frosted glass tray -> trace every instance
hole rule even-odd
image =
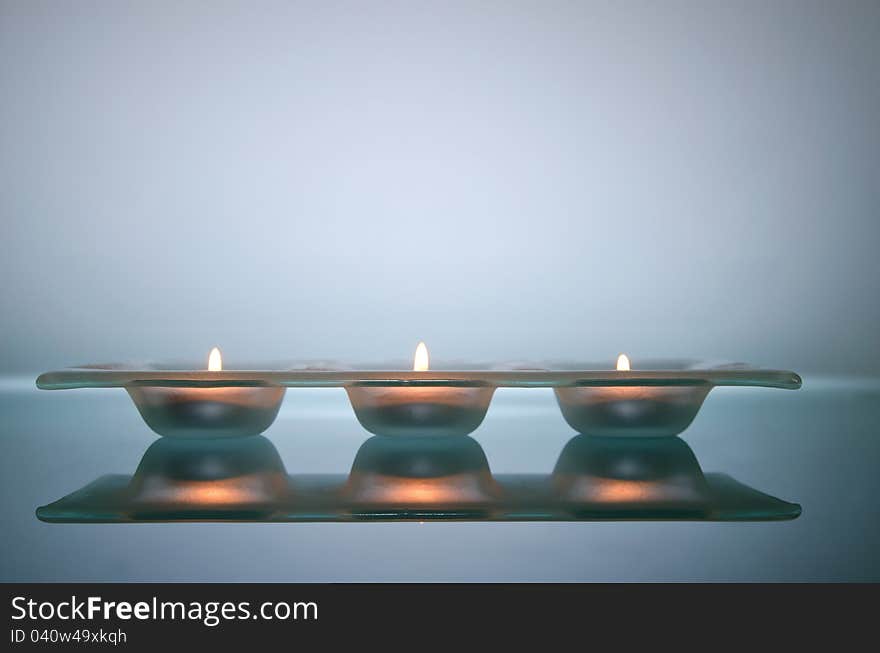
[[[740,363],[714,363],[702,361],[671,360],[642,362],[637,370],[617,371],[612,363],[460,364],[432,364],[432,370],[413,372],[409,363],[357,366],[320,362],[281,363],[209,372],[197,365],[177,364],[98,364],[47,372],[37,378],[37,387],[48,390],[113,387],[136,385],[187,387],[248,386],[319,387],[343,387],[355,385],[400,386],[482,386],[527,388],[535,387],[620,386],[679,386],[683,385],[744,386],[795,389],[801,387],[801,378],[792,371],[759,368]]]
[[[123,387],[128,391],[145,420],[156,433],[171,437],[229,437],[259,434],[271,427],[287,387],[345,387],[358,421],[370,432],[381,435],[446,435],[471,433],[483,422],[496,387],[553,388],[564,419],[579,433],[607,436],[666,436],[680,434],[693,420],[711,389],[717,386],[757,386],[794,389],[801,386],[801,377],[790,371],[757,369],[743,364],[716,364],[680,360],[641,362],[637,370],[617,370],[605,364],[515,363],[488,365],[437,365],[429,371],[413,371],[401,363],[358,367],[321,362],[307,362],[217,371],[198,370],[186,365],[96,365],[46,373],[37,378],[39,388]]]

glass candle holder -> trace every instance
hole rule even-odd
[[[794,372],[756,369],[740,364],[712,364],[687,360],[643,361],[638,369],[630,369],[628,358],[625,369],[611,369],[601,372],[582,372],[574,383],[555,385],[554,391],[564,419],[575,430],[584,434],[598,436],[665,437],[678,435],[692,423],[708,394],[716,386],[757,386],[796,389],[801,385],[801,378]],[[613,367],[607,363],[589,364],[575,366],[586,370]],[[562,365],[558,367],[563,372],[574,365]]]
[[[231,438],[257,435],[268,429],[276,417],[285,393],[285,387],[276,386],[183,387],[134,384],[125,387],[146,424],[155,432],[166,437],[183,438]]]
[[[102,365],[48,372],[37,378],[37,387],[48,390],[91,387],[122,387],[128,391],[146,421],[156,432],[173,437],[234,437],[259,433],[272,423],[287,387],[345,387],[359,423],[374,434],[402,436],[441,436],[470,434],[482,423],[496,387],[554,388],[565,421],[581,433],[603,436],[675,436],[689,426],[709,392],[716,386],[745,386],[792,389],[801,388],[801,378],[792,371],[759,369],[741,364],[714,364],[685,361],[660,361],[631,370],[614,370],[606,364],[563,363],[486,365],[479,366],[459,365],[451,369],[411,370],[379,366],[363,369],[315,362],[265,369],[210,371],[150,366]]]
[[[365,385],[359,384],[346,386],[346,390],[357,419],[366,430],[377,435],[435,437],[440,436],[466,435],[472,432],[482,423],[495,390],[495,386],[461,383],[455,384],[411,381],[401,385]]]
[[[555,388],[555,392],[563,417],[569,425],[580,433],[598,436],[620,436],[643,437],[674,436],[685,430],[694,419],[712,387],[709,383],[690,386],[665,386],[633,385]]]

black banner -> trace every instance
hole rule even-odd
[[[877,585],[593,585],[361,584],[339,585],[302,584],[4,584],[7,627],[4,650],[26,650],[30,648],[121,647],[138,650],[143,646],[246,646],[308,642],[339,643],[361,638],[368,648],[392,643],[456,641],[463,645],[485,637],[497,643],[529,636],[552,640],[564,635],[591,638],[601,633],[628,642],[641,638],[689,637],[705,631],[728,641],[760,635],[762,639],[810,634],[821,628],[849,637],[868,626],[879,595]]]

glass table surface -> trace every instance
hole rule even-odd
[[[357,422],[342,388],[297,389],[288,393],[275,424],[249,445],[251,465],[269,464],[277,472],[247,486],[259,497],[281,474],[302,484],[283,520],[276,513],[163,513],[162,497],[181,488],[155,481],[193,453],[174,450],[148,430],[124,391],[106,389],[51,394],[35,390],[32,378],[0,378],[0,476],[4,530],[0,581],[447,581],[880,580],[880,529],[878,525],[880,380],[807,377],[797,392],[748,388],[716,388],[681,439],[671,438],[653,454],[642,447],[578,436],[564,421],[550,389],[499,389],[481,427],[445,452],[414,452],[399,440],[372,437]],[[125,520],[151,523],[48,523],[37,518],[61,521],[71,505],[55,502],[99,481],[109,489],[130,487],[138,467],[139,496],[101,494]],[[746,509],[756,506],[776,512],[763,522]],[[419,477],[408,486],[387,482],[403,475]],[[426,460],[435,461],[442,473],[422,470]],[[236,522],[180,521],[236,517]],[[559,513],[548,514],[548,491]],[[94,508],[94,496],[86,496],[85,507]],[[610,499],[614,510],[602,512]]]

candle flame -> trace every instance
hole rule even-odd
[[[429,371],[429,356],[427,348],[424,342],[419,342],[415,352],[413,368],[414,371]]]
[[[208,371],[222,371],[222,359],[220,350],[215,346],[211,351],[209,355],[208,362]]]
[[[631,371],[630,361],[626,354],[620,354],[617,360],[616,367],[617,371]]]

